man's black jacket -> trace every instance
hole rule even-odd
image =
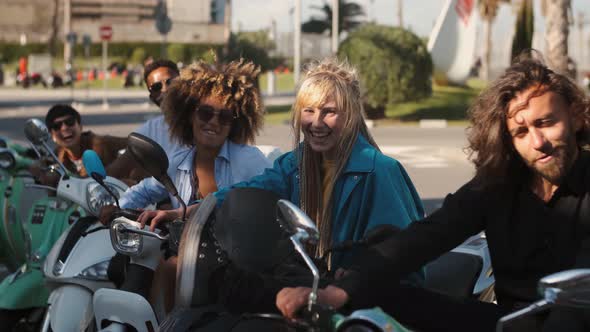
[[[571,239],[565,241],[561,238],[558,251],[552,247],[552,232],[538,233],[534,217],[527,221],[514,220],[515,206],[518,202],[525,182],[482,187],[476,179],[472,180],[453,194],[447,196],[442,207],[423,221],[413,223],[403,231],[357,255],[350,267],[351,273],[334,284],[348,292],[353,307],[379,304],[380,299],[395,295],[394,289],[402,276],[417,270],[426,263],[457,246],[469,237],[485,230],[496,280],[496,294],[500,304],[511,307],[522,302],[531,302],[538,298],[536,288],[538,279],[548,274],[576,267],[590,268],[590,152],[582,152],[556,193],[560,192],[559,207],[558,220],[549,220],[552,227],[560,227],[566,219],[573,220],[570,226]]]

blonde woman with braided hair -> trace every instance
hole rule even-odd
[[[318,225],[321,233],[319,246],[313,249],[317,257],[329,257],[330,274],[334,277],[346,267],[347,255],[340,253],[327,254],[329,248],[344,241],[363,239],[367,232],[379,225],[391,225],[403,228],[423,216],[422,204],[410,179],[399,162],[381,153],[368,130],[363,117],[361,88],[355,69],[345,62],[331,58],[309,65],[299,85],[292,111],[292,123],[294,134],[294,150],[279,157],[272,168],[266,169],[264,173],[249,180],[218,191],[214,194],[220,207],[231,188],[259,188],[272,191],[282,198],[298,204]],[[275,310],[275,296],[282,287],[298,285],[296,280],[275,279],[277,272],[261,274],[246,272],[230,262],[213,274],[209,279],[218,289],[213,298],[209,298],[208,302],[220,302],[233,312],[245,310],[252,312]],[[180,210],[159,213],[152,223],[171,220],[178,216]],[[412,281],[419,283],[423,276],[420,272],[407,277]]]

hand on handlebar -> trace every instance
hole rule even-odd
[[[141,213],[137,220],[141,225],[142,229],[146,224],[150,224],[150,231],[154,231],[157,225],[161,223],[165,223],[173,221],[176,219],[182,218],[182,209],[176,209],[174,210],[163,210],[145,211]]]
[[[104,225],[109,225],[112,219],[113,214],[119,209],[114,205],[106,205],[101,208],[99,214],[99,221]]]
[[[277,307],[285,317],[292,319],[296,317],[297,312],[307,304],[312,289],[307,287],[300,287],[292,288],[288,287],[283,289],[277,294],[276,301],[276,305]],[[319,289],[317,303],[328,305],[336,309],[338,309],[348,302],[348,294],[343,289],[330,285],[323,289]]]

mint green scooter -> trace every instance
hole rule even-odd
[[[5,148],[0,148],[0,213],[0,257],[11,273],[0,282],[0,325],[4,331],[16,331],[37,330],[43,317],[49,293],[45,285],[41,269],[44,259],[61,234],[85,212],[75,204],[55,196],[55,188],[36,184],[28,169],[35,160],[27,156],[27,149],[15,144],[7,143]],[[36,150],[41,157],[48,153],[37,146]]]
[[[13,272],[26,261],[26,251],[22,228],[17,221],[19,220],[19,215],[28,213],[33,201],[35,197],[25,189],[25,184],[33,182],[32,176],[27,170],[37,157],[32,149],[22,146],[4,138],[0,138],[0,264],[4,266],[8,271]]]

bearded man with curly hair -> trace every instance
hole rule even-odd
[[[565,76],[549,69],[537,56],[523,56],[515,61],[504,74],[481,93],[469,111],[471,126],[468,133],[470,155],[476,169],[475,177],[453,194],[447,196],[441,208],[425,219],[375,245],[355,258],[347,274],[319,293],[319,302],[338,308],[378,305],[399,320],[421,331],[494,331],[499,318],[541,299],[536,283],[544,276],[564,270],[578,268],[590,268],[590,152],[584,148],[590,136],[590,111],[588,98],[578,86]],[[493,266],[497,305],[469,299],[458,299],[399,284],[400,277],[417,269],[481,231],[485,231]],[[504,327],[504,331],[590,331],[590,311],[581,309],[554,308],[528,318],[519,319]],[[290,318],[305,303],[309,288],[285,288],[277,295],[277,307]]]

